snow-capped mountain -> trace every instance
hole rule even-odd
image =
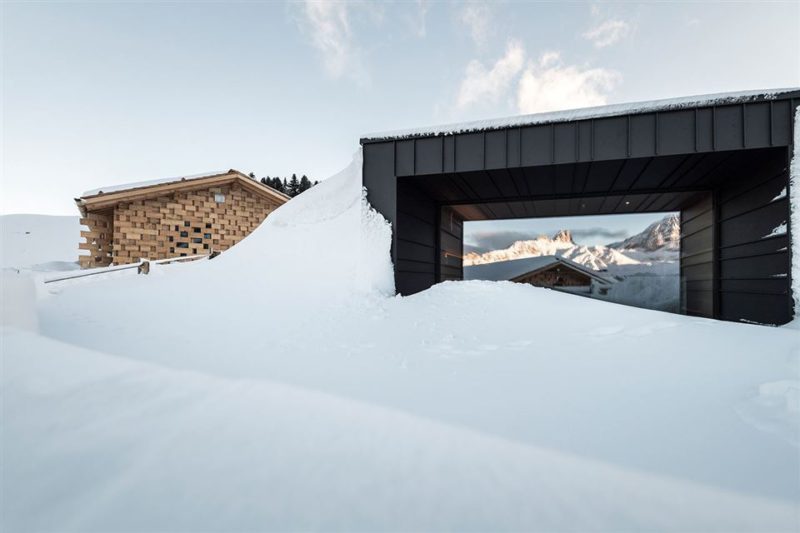
[[[603,246],[583,246],[575,243],[569,230],[561,230],[552,237],[543,236],[529,240],[517,241],[507,248],[499,250],[495,250],[479,254],[472,251],[464,256],[464,265],[466,266],[533,257],[552,255],[560,256],[596,270],[605,270],[610,265],[626,265],[639,264],[638,260],[631,258],[616,250]]]
[[[672,214],[650,225],[643,231],[622,241],[609,244],[608,247],[618,250],[629,250],[646,251],[650,252],[658,250],[679,250],[680,246],[680,221],[677,214]]]

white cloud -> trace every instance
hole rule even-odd
[[[507,92],[510,86],[523,67],[525,59],[525,51],[519,42],[510,41],[507,45],[505,54],[489,70],[478,60],[472,60],[467,66],[465,76],[461,83],[457,99],[457,106],[462,107],[478,101],[485,101],[496,102],[499,97]]]
[[[492,17],[489,7],[485,4],[469,3],[464,6],[460,13],[460,21],[468,28],[471,37],[474,43],[479,46],[483,46],[487,41],[489,34],[489,30]]]
[[[417,0],[416,5],[417,5],[416,16],[412,21],[412,29],[417,36],[421,38],[425,37],[427,32],[426,24],[427,20],[427,15],[430,6],[428,0]]]
[[[584,38],[591,41],[596,48],[603,48],[616,43],[628,35],[631,28],[630,24],[623,20],[619,19],[608,19],[591,28],[583,34]]]
[[[313,46],[321,52],[326,71],[334,78],[349,77],[360,83],[366,82],[368,78],[361,60],[361,50],[354,41],[352,34],[350,20],[350,8],[356,4],[344,2],[329,2],[306,0],[304,7],[304,14],[307,31]]]
[[[614,71],[601,68],[583,68],[573,65],[563,65],[557,53],[549,52],[542,55],[538,63],[530,62],[523,73],[518,84],[517,105],[520,113],[534,113],[607,104],[607,95],[621,80],[621,76]]]

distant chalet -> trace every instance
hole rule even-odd
[[[79,261],[82,268],[134,263],[146,259],[153,260],[203,255],[226,250],[240,241],[249,234],[275,209],[289,200],[288,196],[247,176],[239,171],[231,170],[107,187],[87,192],[75,200],[82,215],[81,223],[89,228],[80,234],[87,241],[79,244],[80,250],[88,251],[88,255],[80,255]]]
[[[606,294],[611,282],[596,272],[568,259],[553,255],[549,255],[468,266],[464,266],[464,279],[470,280],[509,281],[577,293],[595,293]]]

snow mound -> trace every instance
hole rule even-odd
[[[360,149],[347,168],[281,206],[241,243],[227,251],[210,263],[217,271],[236,272],[240,275],[257,275],[259,270],[264,273],[262,292],[269,298],[289,287],[297,293],[314,294],[314,298],[321,300],[334,294],[343,298],[351,298],[374,293],[386,295],[394,294],[394,279],[390,255],[391,225],[367,203],[362,187],[361,170],[362,162]]]
[[[0,246],[0,267],[42,271],[67,270],[78,269],[77,259],[79,254],[78,245],[80,241],[80,219],[76,216],[55,216],[24,214],[0,215],[0,228],[2,232]]]

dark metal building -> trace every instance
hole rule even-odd
[[[408,295],[421,291],[440,281],[462,279],[463,222],[476,220],[675,211],[681,212],[681,244],[680,259],[682,312],[693,315],[774,324],[790,322],[794,312],[791,285],[792,228],[790,222],[790,162],[793,155],[794,113],[800,101],[800,88],[698,97],[525,116],[501,121],[375,135],[363,138],[363,179],[370,203],[393,224],[392,254],[397,292]]]

